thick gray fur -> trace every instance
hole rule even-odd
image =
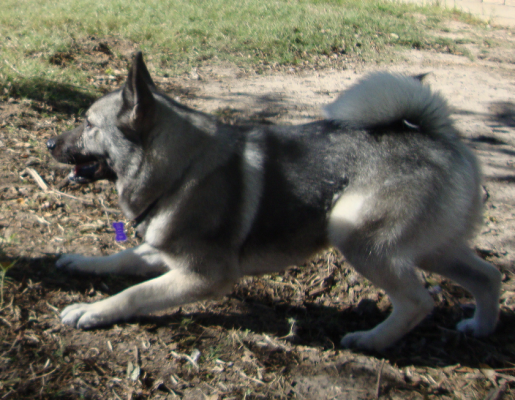
[[[157,92],[140,54],[136,55],[124,88],[103,97],[92,105],[82,126],[49,141],[49,148],[59,161],[81,164],[94,158],[114,178],[122,209],[128,218],[139,220],[143,245],[107,257],[61,256],[56,266],[83,272],[144,274],[159,271],[164,274],[97,303],[71,305],[61,312],[63,323],[80,328],[92,328],[186,303],[226,294],[241,276],[283,270],[330,246],[336,246],[356,270],[386,291],[394,306],[390,317],[370,331],[347,333],[341,345],[383,351],[415,327],[433,309],[433,300],[421,282],[416,267],[447,276],[469,290],[478,302],[474,317],[460,322],[457,329],[481,337],[493,332],[497,322],[501,279],[498,270],[475,255],[467,244],[481,220],[482,208],[480,189],[481,176],[476,158],[458,136],[445,100],[415,78],[383,72],[369,75],[324,109],[328,119],[301,126],[233,126],[220,123],[213,117],[188,108]]]

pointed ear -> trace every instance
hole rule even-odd
[[[141,77],[149,87],[152,90],[157,90],[157,89],[146,66],[143,59],[143,55],[141,51],[139,51],[134,55],[133,59],[133,63],[131,67],[131,69],[137,68],[139,73]]]
[[[118,116],[118,121],[121,128],[128,129],[136,133],[142,133],[151,127],[154,119],[156,105],[152,90],[156,89],[143,59],[142,53],[138,52],[134,57],[129,72],[127,80],[122,90],[122,96],[123,104]]]

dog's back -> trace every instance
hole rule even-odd
[[[477,224],[481,219],[480,174],[474,154],[462,143],[452,123],[448,107],[444,99],[414,78],[378,72],[348,90],[332,104],[326,107],[327,120],[305,125],[289,127],[264,127],[247,137],[262,154],[259,168],[252,170],[253,177],[259,176],[261,195],[246,244],[262,245],[255,250],[262,251],[264,244],[290,252],[301,249],[311,252],[328,240],[342,249],[349,259],[355,251],[358,256],[368,258],[372,254],[392,256],[399,252],[409,251],[414,258],[420,258],[452,240],[466,240],[472,235]]]

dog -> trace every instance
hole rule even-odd
[[[81,126],[47,141],[48,149],[57,161],[75,165],[70,178],[82,184],[105,178],[115,182],[122,212],[136,223],[144,244],[107,257],[87,257],[75,254],[63,255],[56,263],[57,268],[88,273],[118,273],[133,274],[162,273],[157,277],[127,289],[116,295],[90,304],[81,303],[68,306],[61,312],[62,323],[79,328],[93,328],[175,306],[224,295],[244,275],[277,272],[299,263],[328,246],[336,247],[359,273],[386,292],[394,308],[385,321],[368,331],[348,333],[340,343],[345,347],[382,351],[398,341],[430,313],[435,304],[420,279],[417,267],[452,279],[472,293],[477,304],[473,318],[462,320],[456,329],[480,338],[494,332],[498,318],[501,276],[495,267],[478,257],[467,244],[482,218],[481,173],[475,156],[461,140],[452,122],[446,101],[417,78],[384,72],[371,73],[324,109],[326,119],[296,126],[232,125],[219,122],[215,117],[190,109],[158,91],[139,52],[133,60],[124,86],[92,103]]]

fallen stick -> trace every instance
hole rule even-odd
[[[93,200],[88,200],[77,197],[60,191],[55,189],[49,189],[48,192],[55,193],[53,194],[59,195],[76,200],[83,203],[84,204],[89,206],[93,206],[94,204]]]
[[[381,392],[381,383],[382,373],[385,361],[385,359],[382,359],[378,373],[376,385],[376,389],[375,398],[378,399],[380,398]]]
[[[48,186],[40,175],[32,168],[26,167],[19,175],[23,177],[30,174],[37,184],[44,192],[51,193],[73,199],[83,203],[84,204],[89,206],[93,206],[94,204],[93,200],[88,200],[77,197],[60,191],[56,189],[50,188]]]
[[[27,175],[29,173],[43,191],[48,191],[48,186],[37,172],[32,168],[26,167],[20,174],[22,177]]]

